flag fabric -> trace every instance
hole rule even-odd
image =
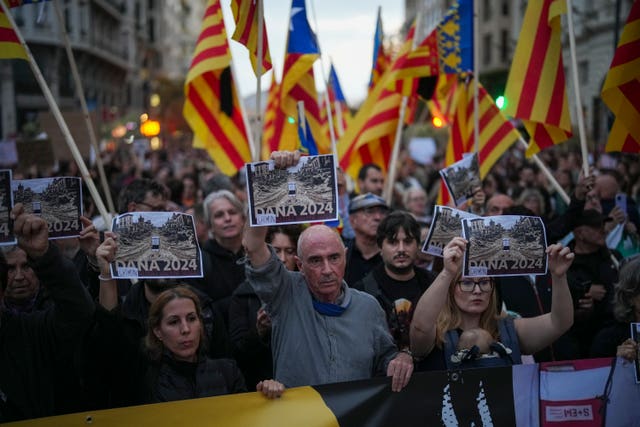
[[[396,59],[387,71],[370,92],[338,144],[338,156],[340,164],[344,171],[355,180],[361,166],[368,163],[376,163],[384,172],[388,169],[392,148],[399,119],[399,110],[403,96],[388,87],[390,82],[395,81],[396,74],[400,63],[404,61],[412,48],[415,31],[415,22],[411,27]]]
[[[640,152],[640,0],[635,0],[632,6],[628,18],[624,27],[601,93],[602,100],[616,116],[605,149],[605,151]]]
[[[50,0],[5,0],[5,4],[7,4],[10,8],[17,7],[28,4],[34,4],[41,3],[49,1]]]
[[[287,119],[287,124],[291,120],[295,123],[297,116],[297,102],[302,101],[304,105],[306,121],[311,130],[319,150],[320,154],[328,154],[331,150],[330,144],[323,132],[322,125],[322,120],[313,70],[313,64],[320,54],[316,38],[308,22],[304,0],[292,0],[289,30],[282,80],[280,84],[280,105]],[[294,150],[298,148],[296,144],[297,138],[290,139],[288,135],[289,129],[285,129],[279,145],[282,149]],[[293,133],[297,132],[294,127],[285,125],[286,128],[292,128]]]
[[[418,78],[422,78],[442,74],[457,74],[473,70],[473,0],[460,0],[450,7],[436,27],[427,37],[400,62],[396,64],[397,69],[396,80],[392,83],[396,90],[406,96],[410,96],[416,93],[419,82]],[[431,94],[422,94],[425,99],[431,98]]]
[[[232,38],[233,39],[246,46],[249,51],[254,73],[258,74],[258,11],[257,7],[263,7],[261,0],[231,0],[231,7],[236,25]],[[272,66],[267,37],[266,25],[263,20],[262,24],[263,28],[262,35],[262,48],[261,75],[270,70]]]
[[[276,80],[275,73],[272,73],[271,85],[268,93],[264,119],[264,124],[262,136],[261,153],[261,160],[265,160],[269,159],[271,152],[279,150],[279,142],[281,139],[285,117],[284,113],[280,107],[280,86]]]
[[[185,83],[185,103],[182,114],[194,133],[194,147],[205,149],[223,173],[233,176],[246,163],[252,161],[247,134],[230,70],[231,58],[219,0],[209,0],[206,7],[201,33],[198,39],[190,68]]]
[[[388,67],[390,62],[390,59],[384,47],[384,35],[382,26],[381,11],[381,7],[378,7],[377,22],[374,37],[373,55],[371,72],[369,84],[369,89],[372,89],[382,76]]]
[[[327,97],[322,98],[321,107],[321,111],[322,123],[325,135],[330,141],[329,121],[327,115],[327,111],[326,98],[329,99],[332,122],[334,130],[334,135],[337,139],[343,135],[351,119],[351,114],[342,91],[337,73],[333,64],[331,64],[327,89]]]
[[[541,0],[528,2],[520,34],[506,86],[505,97],[508,101],[504,110],[505,114],[522,120],[525,127],[530,136],[529,147],[526,153],[529,156],[568,139],[572,134],[562,57],[561,34],[561,14],[566,12],[566,0]]]
[[[300,142],[300,152],[305,155],[309,155],[314,156],[319,154],[315,141],[309,127],[300,119],[298,122],[298,135]]]
[[[426,102],[432,116],[440,118],[444,125],[451,125],[454,116],[455,108],[455,97],[458,80],[458,75],[452,74],[443,74],[438,76],[436,87],[432,95],[432,98]]]
[[[17,35],[9,20],[0,8],[0,59],[10,59],[12,58],[28,60],[28,56],[25,48],[21,45]]]

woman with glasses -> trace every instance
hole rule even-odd
[[[461,277],[463,257],[467,241],[460,237],[455,237],[445,248],[443,252],[444,268],[421,297],[415,309],[411,329],[411,350],[415,357],[424,359],[419,365],[420,370],[432,370],[445,369],[450,365],[446,359],[446,345],[456,345],[457,338],[462,331],[474,328],[480,328],[489,332],[495,340],[504,343],[508,340],[512,347],[513,363],[520,363],[519,354],[533,354],[552,343],[571,327],[573,320],[573,305],[566,277],[566,273],[575,255],[567,248],[557,244],[548,247],[549,269],[552,276],[552,303],[551,312],[537,317],[512,319],[507,317],[498,306],[493,279],[486,277]]]

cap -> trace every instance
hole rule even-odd
[[[574,219],[573,229],[574,228],[585,225],[586,226],[598,227],[601,226],[606,222],[612,219],[606,216],[596,210],[592,209],[586,209]]]
[[[387,209],[389,208],[385,200],[381,197],[371,193],[366,193],[355,197],[350,201],[349,206],[349,214],[366,208],[372,207],[379,206],[383,207]]]

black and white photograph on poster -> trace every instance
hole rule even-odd
[[[249,163],[246,171],[250,222],[251,226],[259,226],[279,224],[289,224],[328,221],[334,221],[338,219],[336,173],[333,155],[320,155],[318,156],[303,156],[297,165],[286,169],[275,168],[273,161],[268,161]]]
[[[203,276],[201,253],[196,238],[194,221],[191,215],[178,212],[135,212],[119,215],[113,219],[112,230],[118,235],[118,248],[115,261],[111,264],[111,273],[113,278],[180,278],[199,277]]]
[[[6,170],[0,170],[0,245],[9,245],[17,243],[15,236],[13,234],[12,226],[10,218],[10,212],[13,207],[11,185],[12,171],[8,169]]]
[[[632,340],[634,340],[636,344],[636,348],[640,348],[640,323],[634,322],[630,323],[631,335]],[[635,382],[640,384],[640,351],[636,351],[636,359],[634,364],[635,366]]]
[[[462,225],[461,220],[465,218],[478,218],[477,215],[445,206],[437,205],[434,208],[433,219],[426,239],[422,251],[435,256],[442,257],[442,253],[445,246],[455,237],[462,236]]]
[[[546,239],[546,232],[541,218],[532,216],[504,215],[467,219],[462,219],[462,235],[468,242],[463,261],[463,276],[477,277],[482,276],[526,275],[537,275],[546,274],[547,270]]]
[[[12,181],[13,204],[22,203],[26,213],[32,213],[40,216],[47,221],[50,239],[77,237],[82,229],[80,218],[82,214],[82,196],[81,179],[77,177],[57,177],[48,178]]]
[[[463,159],[439,171],[456,206],[461,204],[473,196],[473,193],[476,188],[481,187],[480,173],[477,153],[463,156]]]

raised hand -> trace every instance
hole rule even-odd
[[[575,256],[568,247],[565,247],[561,244],[555,244],[548,246],[546,251],[548,255],[550,273],[554,276],[564,276],[571,265]]]
[[[14,223],[14,234],[16,235],[20,248],[24,250],[30,258],[36,258],[40,257],[46,253],[49,247],[48,234],[48,226],[46,221],[37,215],[25,213],[22,203],[17,203],[12,210],[10,216]]]
[[[444,268],[452,277],[457,275],[461,271],[464,254],[468,241],[461,237],[455,237],[444,247],[443,254]]]

